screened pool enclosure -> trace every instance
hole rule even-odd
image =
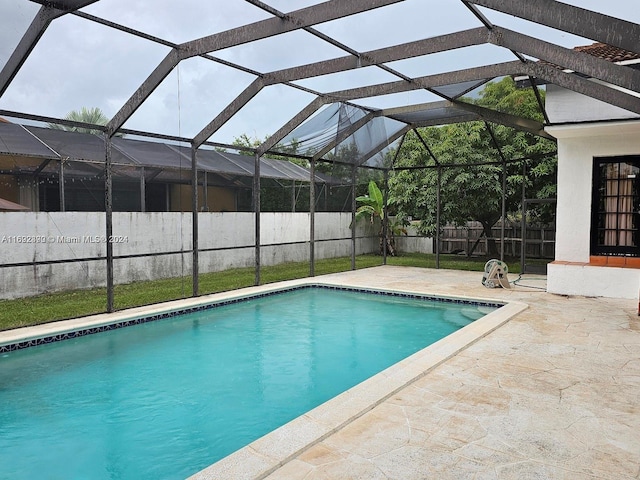
[[[2,298],[13,298],[75,288],[106,287],[106,311],[114,311],[115,285],[179,276],[190,285],[177,296],[207,294],[201,276],[238,267],[254,268],[256,285],[263,282],[262,267],[284,262],[305,261],[313,277],[317,258],[348,257],[354,270],[358,254],[378,252],[378,229],[355,222],[356,200],[374,179],[387,195],[389,181],[402,170],[436,170],[437,194],[430,207],[436,219],[434,241],[422,249],[440,255],[441,209],[440,189],[444,171],[474,172],[475,166],[495,165],[495,181],[501,194],[486,193],[501,204],[502,240],[506,221],[507,170],[522,173],[521,206],[523,223],[531,202],[525,185],[538,163],[556,152],[517,156],[494,135],[497,126],[553,140],[544,128],[553,124],[545,108],[544,91],[547,83],[640,115],[640,75],[637,62],[614,62],[573,49],[597,41],[640,55],[640,26],[623,1],[611,1],[594,11],[576,6],[582,2],[508,0],[341,0],[296,2],[296,11],[284,0],[167,1],[153,2],[114,0],[20,0],[0,5],[4,35],[0,51],[0,149],[0,234],[5,244],[0,255]],[[477,121],[494,154],[474,162],[442,160],[420,129]],[[508,76],[537,99],[531,115],[514,115],[476,101],[483,88]],[[421,164],[398,164],[398,156],[409,137],[421,152]],[[102,121],[64,116],[85,107],[98,107],[107,117]]]

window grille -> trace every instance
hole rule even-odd
[[[625,156],[622,157],[596,158],[594,162],[594,175],[592,213],[591,244],[591,255],[607,255],[640,256],[640,156]]]

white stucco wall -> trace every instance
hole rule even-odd
[[[433,243],[433,239],[429,237],[419,236],[415,227],[409,226],[407,229],[408,236],[401,235],[396,237],[396,244],[397,248],[400,253],[405,252],[421,253],[430,254],[434,253]]]
[[[199,268],[202,273],[225,270],[231,268],[249,267],[254,265],[255,222],[253,214],[249,212],[235,212],[215,213],[200,213],[198,229],[199,237],[199,249],[204,251],[199,252]],[[244,247],[232,251],[222,249],[231,247]],[[189,242],[191,242],[191,234],[188,235]]]
[[[568,265],[551,263],[547,267],[547,291],[551,293],[599,297],[638,299],[640,287],[640,269],[584,265]]]
[[[352,217],[351,213],[342,213],[338,214],[323,212],[318,212],[315,216],[315,255],[317,259],[344,257],[351,255],[351,228],[350,228]],[[377,243],[376,239],[369,239],[365,240],[356,240],[356,254],[374,252],[377,248]],[[356,232],[356,236],[373,235],[372,229],[365,223],[357,226]],[[344,240],[335,240],[342,238]]]
[[[98,287],[106,285],[106,269],[105,214],[94,212],[0,212],[0,264],[24,264],[19,266],[0,268],[0,298],[15,298],[63,290]],[[165,213],[115,212],[113,216],[114,256],[124,256],[190,250],[192,246],[192,213]],[[252,213],[237,212],[213,213],[199,213],[199,271],[204,273],[254,265],[255,221]],[[261,213],[261,265],[272,265],[285,262],[309,260],[310,213],[282,213]],[[191,275],[192,257],[190,253],[173,253],[161,255],[114,259],[114,278],[116,283],[129,283],[138,281]],[[317,213],[315,220],[315,255],[317,259],[351,255],[351,213]],[[358,239],[356,246],[356,254],[377,252],[377,238]],[[359,225],[357,231],[358,236],[371,235],[371,230],[365,225]],[[38,261],[60,261],[52,264],[34,266],[29,264]],[[93,261],[71,262],[66,260],[99,258]]]
[[[549,127],[545,130],[558,139],[558,187],[556,247],[556,262],[589,263],[592,181],[593,161],[594,157],[640,154],[640,121],[631,121]],[[626,268],[602,267],[553,264],[548,267],[548,291],[553,293],[628,298],[637,298],[640,281],[640,270]]]

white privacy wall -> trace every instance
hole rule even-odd
[[[555,262],[548,266],[547,290],[551,293],[626,298],[638,298],[640,283],[640,269],[588,265],[590,258],[590,235],[592,180],[593,162],[594,157],[640,154],[640,121],[546,127],[546,131],[558,139],[558,187],[556,247]],[[566,264],[560,262],[570,262],[575,264]]]
[[[0,214],[0,264],[10,264],[43,261],[56,261],[74,258],[104,257],[106,252],[105,243],[74,241],[85,235],[103,234],[105,230],[105,216],[92,213],[79,212],[70,216],[58,213],[7,212]],[[96,278],[104,274],[104,268],[96,262],[62,263],[37,266],[23,266],[0,269],[0,298],[12,298],[45,292],[77,288],[92,285]]]
[[[199,268],[201,273],[217,271],[233,268],[249,267],[254,265],[255,251],[255,226],[254,215],[249,212],[227,212],[223,213],[199,213],[198,233],[199,247]],[[235,250],[224,250],[232,247],[245,247]],[[191,243],[191,231],[189,231],[188,240]],[[192,261],[189,253],[189,263]]]
[[[94,212],[0,212],[0,264],[19,264],[14,267],[0,267],[0,298],[15,298],[62,290],[106,286],[106,268],[105,213]],[[114,212],[113,217],[113,254],[124,258],[114,259],[114,282],[121,283],[191,275],[192,253],[179,253],[192,247],[192,213],[167,213]],[[254,265],[255,221],[252,213],[239,212],[199,213],[199,272],[204,273]],[[261,213],[261,265],[272,265],[285,262],[309,260],[310,213]],[[315,213],[315,259],[350,256],[351,252],[351,213]],[[378,247],[377,238],[356,240],[356,254],[375,252]],[[370,235],[372,230],[364,225],[357,228],[357,236]],[[45,265],[33,266],[36,261],[56,262]],[[161,255],[152,255],[161,252],[174,252]],[[81,262],[72,262],[78,259],[89,259]]]
[[[433,240],[432,238],[418,235],[417,229],[413,226],[407,226],[407,236],[402,235],[396,236],[396,246],[399,252],[412,252],[417,253],[432,254],[434,253]]]

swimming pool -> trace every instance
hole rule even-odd
[[[140,318],[141,325],[7,353],[0,360],[0,465],[9,476],[31,478],[45,470],[63,478],[183,478],[270,431],[486,313],[500,305],[432,300],[420,295],[377,295],[367,292],[321,287],[302,287],[283,292],[269,292],[260,298],[234,299],[213,309],[198,306],[193,312],[152,323]],[[435,312],[442,325],[432,338],[434,320],[426,320],[426,312]]]

